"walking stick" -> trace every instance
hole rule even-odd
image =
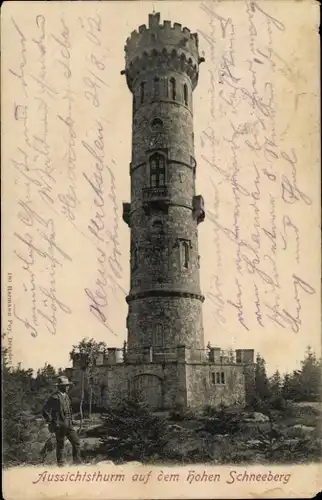
[[[82,370],[81,390],[80,407],[80,426],[78,432],[78,434],[80,434],[82,430],[83,422],[83,411],[84,393],[84,388],[85,372],[86,371]]]

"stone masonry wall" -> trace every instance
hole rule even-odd
[[[169,363],[165,364],[159,363],[145,363],[141,364],[122,364],[96,367],[96,374],[94,378],[94,392],[101,392],[103,396],[103,405],[109,407],[129,396],[133,382],[138,375],[154,375],[157,386],[160,382],[162,395],[159,403],[165,409],[170,409],[179,406],[200,409],[208,405],[217,407],[221,404],[228,406],[245,406],[245,386],[242,366],[232,365]],[[80,370],[72,370],[71,377],[75,384],[72,393],[76,396],[80,394]],[[225,372],[225,385],[213,384],[212,373]],[[152,387],[152,396],[154,391]]]
[[[136,211],[131,218],[132,229],[131,234],[131,240],[132,252],[131,293],[153,289],[165,289],[183,291],[191,293],[200,294],[198,241],[197,224],[192,215],[192,211],[186,208],[175,206],[170,206],[168,214],[154,212],[149,216],[142,210]],[[189,240],[189,261],[188,268],[183,268],[182,256],[181,239]],[[164,234],[162,238],[154,228],[157,223],[161,226]],[[136,245],[136,257],[132,254]]]
[[[170,409],[178,405],[182,406],[186,406],[186,378],[185,365],[178,363],[161,364],[161,363],[146,364],[123,364],[108,366],[100,366],[95,368],[93,393],[102,393],[102,404],[106,407],[112,407],[130,395],[133,382],[137,376],[152,375],[156,377],[156,382],[161,383],[162,391],[162,407],[165,409]],[[81,387],[81,374],[80,370],[74,369],[70,371],[70,377],[75,384],[72,391],[71,396],[79,398]]]
[[[190,165],[190,155],[194,155],[193,124],[193,118],[191,110],[191,90],[189,84],[189,107],[183,104],[182,99],[174,101],[169,98],[163,97],[153,100],[151,96],[146,96],[145,104],[140,105],[133,117],[132,158],[132,168],[146,162],[147,157],[147,151],[156,148],[164,148],[168,149],[170,157],[184,162]],[[180,92],[186,82],[185,76],[177,73],[172,74],[176,79],[178,91]],[[159,118],[162,122],[162,127],[155,132],[151,127],[153,118]],[[167,78],[170,79],[171,75],[170,73]],[[151,81],[155,74],[151,76]]]
[[[204,345],[204,338],[201,307],[202,309],[202,302],[196,299],[176,297],[147,297],[130,302],[131,312],[128,317],[128,348],[134,347],[140,345],[155,345],[154,335],[156,323],[161,324],[163,335],[163,345],[167,348],[175,348],[180,344],[185,344],[188,348],[203,349]]]
[[[222,404],[229,406],[243,406],[245,403],[245,385],[243,371],[243,367],[235,365],[216,365],[212,364],[206,365],[187,365],[187,403],[189,407],[201,407],[206,405],[210,405],[216,407]],[[224,385],[214,384],[212,380],[212,373],[224,372],[226,381]]]

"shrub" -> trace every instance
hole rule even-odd
[[[210,405],[206,405],[203,410],[203,415],[208,417],[209,416],[213,416],[213,413],[217,411],[214,407]]]
[[[34,418],[30,412],[26,411],[18,411],[14,414],[6,415],[8,407],[8,399],[5,407],[5,414],[3,420],[3,433],[4,437],[3,444],[3,459],[4,465],[16,465],[22,463],[27,462],[29,458],[29,443],[32,439],[31,430],[31,425]]]
[[[228,436],[219,442],[218,441],[213,443],[211,452],[212,456],[212,460],[217,463],[224,464],[238,464],[245,463],[250,464],[256,462],[263,462],[261,455],[253,446],[250,446],[246,443],[237,439],[231,436]]]
[[[30,439],[32,423],[35,418],[32,411],[32,406],[31,377],[32,372],[18,369],[11,371],[5,366],[3,368],[3,381],[5,389],[4,394],[2,422],[3,424],[3,459],[4,465],[10,465],[22,463],[28,461],[28,443]]]
[[[272,409],[282,411],[286,409],[287,405],[287,403],[285,399],[280,395],[274,395],[269,399],[268,404]]]
[[[169,417],[169,419],[173,421],[177,421],[190,420],[196,417],[195,413],[190,409],[181,407],[176,407],[170,412]]]
[[[202,430],[209,433],[213,435],[220,434],[228,434],[230,435],[235,434],[240,431],[243,418],[242,414],[239,412],[233,412],[226,409],[217,410],[214,408],[209,408],[205,409],[209,416],[204,422],[204,426]]]
[[[149,460],[156,454],[160,452],[167,442],[167,434],[168,424],[165,418],[162,418],[153,414],[144,403],[135,399],[129,399],[120,403],[115,409],[109,409],[103,418],[104,422],[101,428],[102,433],[106,434],[101,439],[97,451],[108,459],[115,461],[139,461],[143,462]]]
[[[286,439],[279,441],[276,445],[271,457],[273,462],[280,463],[301,463],[316,462],[321,460],[321,440],[315,436],[306,436],[298,439]]]

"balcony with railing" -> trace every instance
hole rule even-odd
[[[107,366],[125,364],[170,363],[187,363],[224,365],[241,364],[248,364],[254,362],[254,350],[250,349],[226,350],[219,348],[208,347],[207,349],[197,349],[189,348],[183,345],[179,345],[176,347],[163,347],[151,346],[132,348],[108,348],[106,352],[98,356],[95,365],[98,366]],[[74,368],[83,368],[76,358],[73,363]]]
[[[170,202],[170,194],[168,186],[157,186],[155,187],[147,187],[142,189],[142,193],[143,205],[144,209],[148,209],[152,205],[161,207],[166,207]]]

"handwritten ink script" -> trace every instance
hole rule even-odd
[[[100,13],[87,12],[77,16],[69,10],[55,9],[52,15],[43,5],[30,9],[27,21],[23,14],[12,12],[7,18],[4,59],[6,136],[5,154],[6,170],[4,174],[5,190],[7,258],[13,271],[14,288],[12,292],[12,327],[21,342],[36,338],[45,346],[52,336],[61,339],[76,329],[75,342],[81,336],[94,336],[98,331],[115,336],[115,319],[111,318],[111,312],[124,302],[125,291],[123,287],[124,262],[120,246],[120,207],[122,200],[117,197],[118,174],[109,128],[111,93],[109,82],[110,50],[104,36],[106,25]],[[80,331],[85,323],[87,330]]]
[[[16,2],[7,2],[2,14],[3,66],[2,113],[5,133],[3,143],[3,221],[4,261],[10,276],[10,335],[13,355],[31,366],[43,366],[43,357],[60,348],[65,352],[82,337],[97,337],[116,347],[126,338],[127,305],[125,299],[130,279],[130,230],[122,221],[121,202],[130,200],[129,164],[131,159],[132,96],[120,71],[124,69],[124,43],[131,32],[147,21],[147,14],[128,2],[129,16],[120,16],[118,2],[31,2],[26,9]],[[263,338],[268,342],[302,338],[304,343],[320,322],[318,251],[320,241],[319,210],[317,82],[315,58],[317,54],[315,11],[310,8],[308,14],[303,2],[294,2],[292,17],[282,1],[195,2],[185,11],[170,2],[168,18],[198,32],[200,57],[205,57],[193,95],[193,103],[197,188],[206,202],[206,220],[199,228],[200,271],[202,292],[206,297],[203,307],[205,337],[212,342],[230,343],[231,337],[236,334],[243,346],[256,348],[255,338]],[[61,366],[69,360],[63,354]],[[160,7],[162,19],[167,17]]]
[[[306,322],[310,308],[317,304],[319,287],[313,267],[314,249],[308,245],[318,241],[317,190],[314,186],[314,161],[317,169],[317,156],[309,152],[310,144],[315,144],[313,135],[306,128],[310,113],[310,98],[315,87],[305,77],[301,57],[306,58],[305,48],[296,60],[289,46],[294,28],[290,19],[268,4],[249,1],[235,4],[230,9],[225,3],[205,2],[199,5],[205,25],[199,32],[200,45],[204,47],[208,68],[206,76],[208,91],[206,97],[210,111],[201,131],[199,148],[202,167],[207,170],[209,185],[207,192],[207,212],[214,250],[211,276],[208,285],[207,299],[211,304],[211,315],[220,329],[232,332],[236,328],[241,332],[278,330],[296,334],[309,327]]]

